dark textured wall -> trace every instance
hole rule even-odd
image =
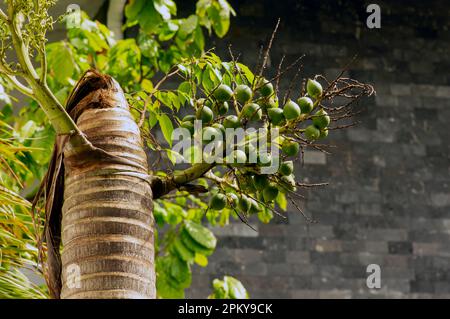
[[[362,122],[358,127],[332,133],[327,142],[336,146],[331,155],[311,151],[306,153],[304,167],[298,166],[296,174],[311,182],[330,182],[330,186],[305,192],[306,198],[301,204],[308,215],[312,216],[319,222],[310,224],[290,206],[287,220],[275,219],[268,226],[255,222],[256,232],[239,223],[216,231],[220,238],[219,246],[206,269],[195,267],[194,284],[187,295],[202,298],[208,295],[212,279],[225,274],[233,275],[242,280],[252,297],[286,298],[327,297],[347,298],[370,297],[450,297],[450,129],[450,37],[449,28],[450,4],[445,1],[399,1],[395,4],[377,1],[382,10],[381,29],[369,29],[365,26],[367,1],[232,1],[238,14],[225,41],[217,41],[218,50],[224,53],[227,43],[232,43],[235,52],[242,52],[243,62],[251,64],[256,61],[260,44],[265,42],[279,16],[283,20],[271,54],[271,74],[284,53],[290,61],[305,52],[303,77],[321,73],[333,78],[356,53],[358,58],[348,71],[349,76],[372,83],[377,91],[376,97],[366,99],[358,106],[363,112],[356,118]],[[382,289],[369,290],[366,286],[366,266],[371,263],[380,264]]]

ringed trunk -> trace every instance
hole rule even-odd
[[[139,128],[132,117],[123,93],[117,82],[108,76],[93,71],[86,74],[70,97],[67,109],[79,128],[86,136],[92,146],[74,147],[72,143],[64,143],[63,149],[64,193],[62,211],[61,236],[62,243],[61,262],[61,298],[155,298],[154,241],[154,225],[152,211],[152,190],[149,182],[147,157],[144,151]]]

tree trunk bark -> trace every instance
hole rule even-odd
[[[62,209],[61,235],[63,248],[61,254],[61,277],[62,281],[61,298],[156,298],[154,260],[154,225],[152,211],[152,191],[149,183],[147,157],[144,151],[139,129],[132,117],[122,91],[117,83],[111,77],[95,74],[90,80],[80,84],[70,99],[72,106],[68,105],[68,110],[77,125],[94,147],[85,149],[73,148],[70,143],[65,143],[64,152],[64,199]]]

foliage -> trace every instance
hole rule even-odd
[[[0,230],[0,299],[7,298],[45,298],[47,294],[44,287],[36,287],[22,272],[25,268],[39,276],[40,272],[38,265],[38,253],[36,235],[36,229],[30,211],[30,203],[18,194],[22,179],[30,173],[24,161],[32,149],[23,145],[20,141],[25,139],[26,131],[17,132],[3,121],[6,116],[0,113]]]
[[[248,299],[249,296],[245,288],[240,281],[233,277],[229,276],[224,276],[223,280],[215,279],[213,281],[213,293],[207,298],[214,299]]]
[[[133,0],[128,3],[125,9],[126,22],[125,27],[129,27],[139,24],[139,33],[137,37],[137,45],[141,49],[144,68],[143,72],[150,75],[158,70],[166,72],[182,58],[199,55],[203,52],[205,43],[204,34],[204,28],[210,35],[213,30],[218,37],[222,37],[227,33],[230,23],[230,14],[235,15],[234,11],[226,0],[199,0],[196,5],[196,12],[185,18],[179,19],[175,18],[177,11],[176,3],[172,0]]]
[[[91,20],[83,12],[80,27],[67,29],[67,39],[45,45],[45,33],[56,22],[47,13],[47,9],[55,1],[24,2],[23,12],[29,14],[23,38],[30,43],[30,57],[40,58],[47,70],[46,82],[61,104],[65,102],[76,80],[89,68],[94,67],[115,77],[120,83],[126,92],[139,95],[153,90],[151,79],[159,70],[165,71],[184,57],[200,55],[204,48],[204,28],[210,35],[212,30],[222,38],[228,29],[230,15],[235,13],[225,0],[198,1],[196,13],[185,19],[176,19],[176,5],[173,1],[157,0],[153,1],[131,1],[127,6],[125,13],[127,17],[126,27],[139,24],[139,34],[137,39],[116,40],[108,28],[100,22]],[[33,228],[29,202],[11,191],[24,189],[28,197],[36,192],[36,180],[41,180],[48,164],[55,133],[44,113],[37,103],[32,100],[20,109],[18,114],[13,113],[13,104],[18,101],[8,93],[16,88],[5,80],[23,71],[15,64],[6,62],[6,50],[13,47],[4,21],[0,18],[0,26],[3,31],[1,40],[5,43],[1,52],[3,81],[0,82],[1,116],[0,155],[1,205],[0,209],[1,225],[9,225],[0,229],[2,233],[2,270],[0,286],[8,290],[16,284],[16,295],[10,291],[4,293],[5,297],[24,297],[31,298],[38,289],[30,284],[15,268],[5,267],[7,263],[16,267],[31,266],[39,273],[37,266],[37,236],[40,231]],[[173,226],[179,224],[185,219],[193,219],[200,214],[194,208],[188,213],[176,208],[176,204],[161,200],[167,220],[158,219],[161,226],[170,219]],[[157,267],[167,259],[174,260],[179,273],[190,278],[190,268],[178,260],[172,245],[158,249],[162,254],[167,248],[167,255],[171,257],[158,259]],[[165,114],[161,114],[160,119],[166,134],[170,134],[171,121]],[[205,266],[207,262],[206,256],[197,253],[192,261]],[[176,294],[183,294],[183,288],[188,286],[185,282],[182,288],[175,286]],[[135,10],[141,5],[154,10]],[[192,195],[191,200],[201,205],[205,205]],[[154,19],[146,20],[148,13],[153,14]],[[161,291],[160,296],[171,296],[167,292]],[[44,294],[35,293],[34,297],[39,298]],[[15,6],[20,2],[12,1]]]

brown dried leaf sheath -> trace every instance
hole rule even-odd
[[[154,246],[153,237],[152,193],[149,181],[147,159],[144,151],[139,129],[132,117],[122,91],[118,83],[110,77],[94,71],[88,71],[77,84],[67,103],[67,110],[92,145],[77,144],[77,136],[70,137],[72,143],[68,143],[69,137],[60,135],[57,139],[53,156],[44,186],[47,194],[46,207],[47,218],[46,239],[48,248],[47,257],[47,280],[52,296],[58,298],[155,298]],[[61,260],[59,255],[60,237],[63,245]]]

